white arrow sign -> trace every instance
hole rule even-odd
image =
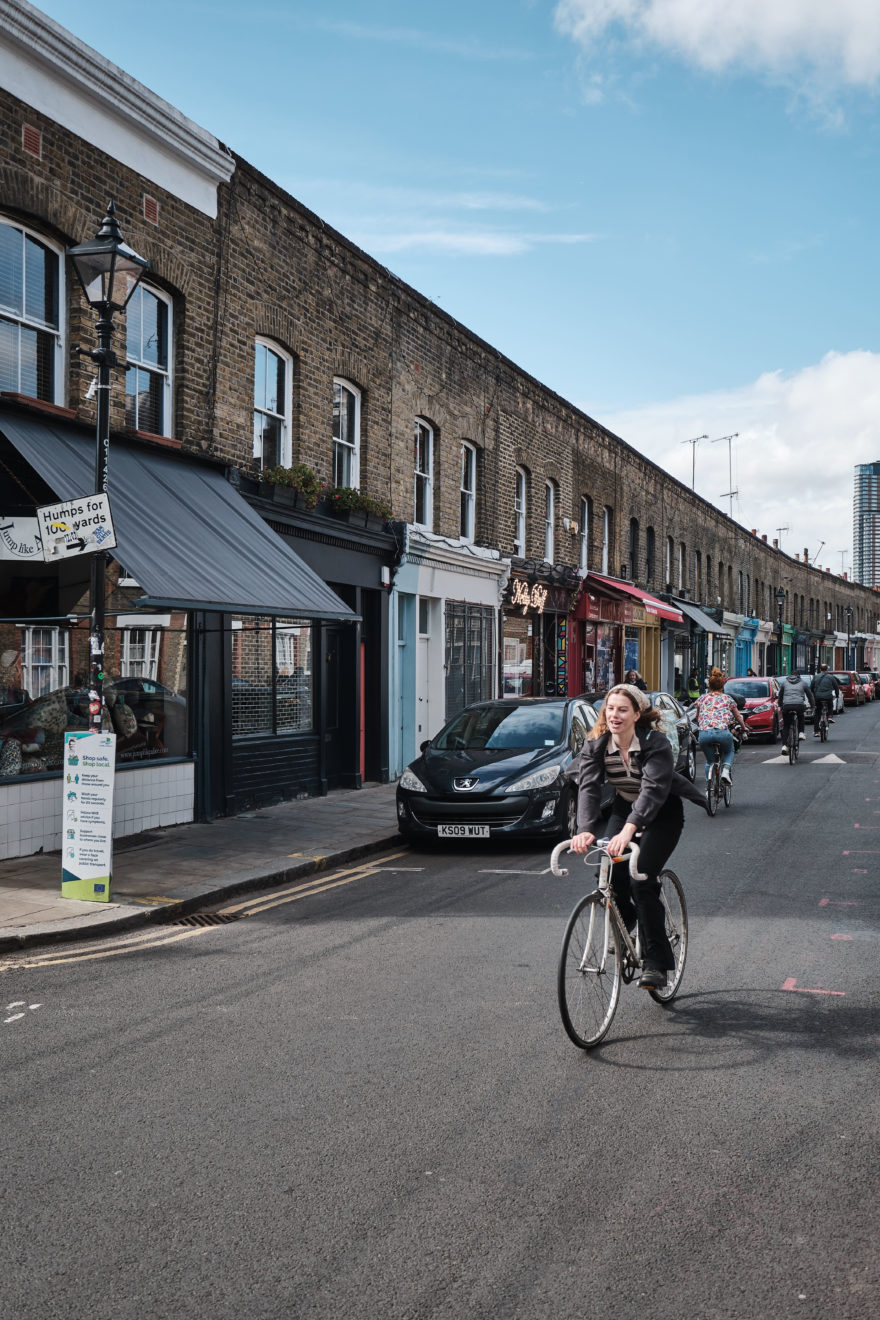
[[[36,513],[44,560],[50,562],[116,547],[108,494],[96,494],[37,508]]]

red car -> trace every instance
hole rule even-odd
[[[736,700],[751,737],[765,737],[770,742],[778,741],[781,728],[781,717],[777,703],[778,681],[772,677],[736,676],[725,681],[724,692]]]
[[[865,703],[866,699],[865,691],[861,681],[855,671],[833,671],[840,685],[841,691],[845,705],[860,705]]]
[[[866,671],[857,673],[865,690],[867,701],[874,701],[877,695],[877,690],[875,682],[871,674]]]

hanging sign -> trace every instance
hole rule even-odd
[[[64,737],[64,758],[62,820],[62,897],[102,902],[110,902],[112,862],[112,830],[116,740],[115,733],[67,731]]]
[[[0,513],[0,559],[15,560],[39,560],[42,556],[42,546],[36,518],[30,517],[7,516]]]
[[[37,508],[36,513],[44,560],[52,562],[115,547],[116,541],[110,510],[109,497],[105,492]]]

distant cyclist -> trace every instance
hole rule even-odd
[[[697,722],[699,731],[699,745],[705,756],[707,782],[711,774],[716,745],[720,750],[722,762],[721,779],[730,784],[735,748],[731,725],[737,722],[745,732],[746,725],[734,700],[724,692],[724,676],[719,669],[713,668],[709,680],[709,690],[698,698],[696,705]]]
[[[814,731],[814,737],[820,737],[819,724],[823,707],[827,710],[828,723],[833,722],[833,710],[840,687],[839,681],[833,673],[829,671],[827,663],[820,664],[818,675],[814,677],[812,685],[812,692],[815,702]]]
[[[797,719],[799,739],[805,739],[804,722],[806,708],[814,706],[813,695],[810,686],[797,671],[793,670],[780,681],[777,700],[783,714],[783,741],[786,736],[792,719]]]

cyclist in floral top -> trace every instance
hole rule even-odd
[[[709,680],[709,690],[698,699],[696,707],[700,746],[706,759],[706,780],[710,777],[716,745],[720,748],[722,760],[721,778],[726,782],[731,782],[731,771],[735,750],[733,737],[730,728],[732,722],[736,720],[745,731],[746,725],[735,702],[723,691],[724,677],[720,670],[713,668]]]

